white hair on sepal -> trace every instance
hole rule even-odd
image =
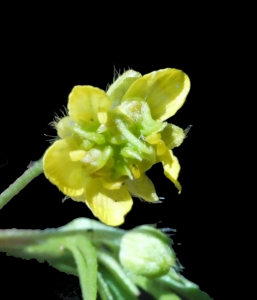
[[[174,266],[172,267],[177,273],[184,272],[182,271],[186,268],[184,267],[183,267],[181,263],[180,263],[178,258],[176,256],[176,261]]]
[[[154,202],[146,201],[151,204],[156,204],[163,203],[163,200],[165,200],[165,197],[160,197],[157,195],[159,199],[158,201],[152,201]]]
[[[169,227],[164,227],[159,229],[164,233],[169,234],[171,232],[177,232],[177,230]]]
[[[69,113],[68,108],[64,105],[62,105],[63,111],[61,108],[60,110],[64,118],[65,117],[69,115]]]
[[[28,164],[27,169],[31,168],[35,163],[37,161],[30,161],[29,166]]]
[[[54,114],[54,120],[49,123],[49,124],[52,128],[57,129],[56,126],[59,121],[63,118],[67,116],[68,116],[68,108],[63,105],[62,107],[63,109],[64,110],[60,109],[61,114],[61,118],[55,111]]]
[[[124,66],[123,71],[123,73],[120,68],[118,71],[115,67],[115,64],[114,66],[114,71],[113,82],[115,82],[119,76],[120,76],[127,71],[131,69],[129,66],[126,68]]]
[[[155,225],[156,228],[161,231],[165,234],[169,236],[169,237],[173,235],[176,235],[174,234],[178,231],[177,230],[170,227],[161,227],[163,226],[159,225],[163,223],[163,221],[158,221]],[[161,228],[157,228],[158,225]]]
[[[54,111],[54,116],[53,121],[49,122],[49,124],[53,129],[57,130],[57,125],[60,121],[62,119],[67,116],[68,116],[68,108],[63,105],[62,106],[61,110],[60,108],[61,116],[60,116],[55,112]],[[46,134],[43,134],[46,136],[51,138],[46,140],[51,143],[51,144],[58,140],[60,140],[59,139],[58,135],[54,136]]]
[[[115,67],[115,64],[114,67],[113,74],[114,72],[113,77],[113,82],[115,82],[117,78],[121,75],[121,70],[119,69],[118,71]]]
[[[48,125],[50,125],[51,128],[56,129],[56,124],[60,121],[61,117],[58,116],[57,113],[54,112],[54,114],[53,121],[49,122]]]
[[[68,199],[70,199],[70,197],[69,196],[65,196],[62,200],[62,204],[63,203]]]
[[[172,236],[174,236],[177,231],[178,230],[168,227],[162,227],[164,228],[159,228],[160,232],[161,231],[170,238]]]
[[[108,91],[109,88],[115,81],[119,76],[120,75],[120,71],[116,70],[115,66],[114,64],[113,74],[114,72],[112,83],[110,84],[111,83],[107,83],[106,87],[106,91]]]
[[[142,198],[138,196],[134,195],[131,193],[131,195],[133,198],[137,198],[138,199],[142,202],[150,204],[157,204],[162,203],[162,200],[166,198],[163,197],[158,197],[159,199],[159,201],[149,201],[145,200]]]
[[[121,69],[117,70],[115,67],[115,66],[114,64],[113,74],[114,72],[113,79],[113,80],[111,84],[109,82],[106,86],[106,90],[107,92],[110,87],[118,78],[120,76],[127,71],[131,69],[130,67],[126,68],[128,69],[124,68],[122,73]]]
[[[47,141],[47,142],[51,143],[51,144],[60,139],[58,136],[54,136],[46,134],[43,135],[49,137],[51,137],[45,141]]]
[[[184,131],[185,135],[185,139],[187,137],[189,132],[193,126],[194,125],[188,125],[186,129]]]
[[[156,223],[155,227],[159,230],[161,231],[170,238],[171,244],[171,248],[174,243],[171,237],[172,236],[174,236],[176,234],[177,230],[170,227],[157,228],[157,224],[158,225],[161,223],[163,223],[163,221],[160,221]],[[173,269],[178,273],[182,272],[185,269],[182,265],[177,257],[176,258],[175,265],[174,265],[170,268]],[[180,245],[180,243],[175,243],[178,245]]]

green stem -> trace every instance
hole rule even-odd
[[[42,173],[43,173],[42,160],[43,159],[41,159],[34,163],[33,163],[31,167],[27,170],[12,184],[4,191],[0,194],[0,209],[2,209],[4,205],[5,205],[16,195],[30,182],[36,177]]]

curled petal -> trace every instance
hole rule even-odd
[[[122,98],[134,81],[143,76],[141,74],[133,70],[128,70],[120,76],[114,82],[109,88],[107,92],[107,94],[110,98],[112,101],[112,108],[114,108],[119,105]]]
[[[126,93],[123,97],[122,101],[129,99],[137,99],[139,98],[145,100],[148,104],[151,110],[152,117],[156,120],[163,121],[174,115],[183,104],[189,91],[190,87],[190,82],[189,78],[183,71],[175,69],[164,69],[162,70],[156,71],[148,74],[140,78],[132,84]]]
[[[84,190],[85,182],[85,176],[80,162],[71,159],[71,155],[73,155],[75,149],[65,140],[57,140],[53,145],[49,147],[44,156],[43,161],[43,165],[45,176],[54,184],[66,195],[71,197],[74,196],[78,196],[82,194]]]
[[[87,122],[107,122],[107,114],[106,114],[109,110],[111,105],[111,101],[110,99],[103,90],[90,86],[75,86],[69,96],[68,106],[69,114],[73,120],[79,123],[82,121]]]
[[[173,124],[167,124],[167,125],[163,130],[161,133],[161,137],[162,139],[165,143],[167,147],[167,148],[172,149],[181,145],[186,136],[186,135],[183,129]]]
[[[145,172],[150,169],[153,165],[157,163],[156,157],[157,159],[156,152],[153,146],[151,145],[149,145],[150,154],[141,153],[142,161],[138,161],[137,164],[141,172]]]
[[[118,189],[107,189],[102,186],[100,179],[96,179],[88,177],[85,191],[86,201],[87,206],[91,209],[92,213],[104,223],[111,226],[117,226],[121,225],[124,221],[124,217],[131,209],[133,203],[132,199],[125,186]]]
[[[65,118],[60,119],[58,123],[56,123],[56,127],[58,135],[61,138],[66,138],[72,136],[73,132],[73,127],[74,129],[75,123],[73,119],[68,116],[64,117]]]
[[[93,148],[89,150],[85,156],[81,161],[84,167],[85,175],[92,174],[96,172],[98,170],[104,167],[104,166],[111,157],[112,153],[112,148],[109,146],[107,146],[101,151],[97,149]]]
[[[125,184],[129,191],[132,195],[143,199],[146,201],[151,202],[158,202],[159,198],[156,193],[154,186],[151,180],[143,173],[139,178],[135,178],[132,180],[130,179],[126,180]]]
[[[177,179],[180,171],[180,165],[177,158],[173,153],[172,150],[168,150],[167,148],[167,150],[163,155],[159,157],[159,161],[161,161],[163,165],[164,171],[165,176],[172,181],[177,188],[178,188],[180,194],[182,188],[180,184]]]

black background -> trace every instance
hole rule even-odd
[[[30,162],[40,158],[49,144],[47,135],[55,135],[55,131],[47,124],[52,121],[54,113],[60,114],[60,109],[67,104],[67,97],[74,85],[90,85],[105,89],[108,83],[112,83],[114,68],[119,71],[130,68],[145,74],[155,70],[169,67],[181,69],[190,76],[192,87],[186,102],[176,115],[169,121],[183,128],[193,125],[187,139],[174,152],[179,159],[181,166],[180,181],[183,188],[182,193],[178,195],[175,186],[164,177],[161,165],[156,165],[148,174],[155,184],[158,195],[166,198],[163,204],[152,205],[134,198],[134,205],[122,228],[129,229],[139,225],[160,222],[159,227],[174,227],[178,231],[173,237],[175,250],[180,262],[185,268],[182,274],[187,278],[197,284],[213,298],[217,298],[214,276],[220,268],[218,260],[218,239],[219,233],[217,227],[219,221],[218,182],[212,171],[217,165],[214,159],[213,139],[215,139],[213,125],[217,117],[212,97],[212,89],[210,85],[212,44],[203,44],[201,38],[190,42],[183,41],[183,36],[176,31],[167,29],[168,23],[164,23],[165,32],[157,31],[152,24],[152,33],[143,25],[120,34],[116,31],[123,23],[107,28],[102,24],[101,31],[97,34],[84,24],[79,25],[80,31],[56,25],[53,29],[46,20],[32,33],[33,22],[21,28],[16,24],[14,35],[6,35],[5,39],[4,54],[1,59],[1,112],[0,185],[2,191],[25,171]],[[53,228],[61,226],[78,217],[94,218],[86,205],[68,200],[62,203],[63,195],[58,189],[45,179],[44,175],[40,175],[6,205],[0,212],[0,228],[37,229]],[[2,276],[0,293],[10,299],[16,295],[33,298],[39,293],[43,298],[58,299],[72,299],[67,296],[70,291],[78,288],[78,279],[59,272],[45,264],[8,257],[0,252],[0,263]],[[184,36],[190,36],[190,32]]]

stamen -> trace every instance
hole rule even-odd
[[[135,178],[139,178],[141,175],[140,170],[137,165],[134,164],[130,166],[132,173]]]
[[[161,134],[159,133],[156,133],[152,134],[146,137],[145,140],[150,144],[158,144],[160,140],[161,136]]]
[[[164,154],[166,152],[167,148],[165,143],[164,143],[161,139],[157,145],[157,155],[160,156]]]
[[[74,151],[70,151],[69,154],[71,160],[75,162],[78,161],[79,161],[85,157],[86,153],[86,151],[82,150],[76,150]]]
[[[107,122],[108,116],[106,111],[101,111],[103,112],[99,111],[97,114],[99,122],[102,124],[106,124]]]

